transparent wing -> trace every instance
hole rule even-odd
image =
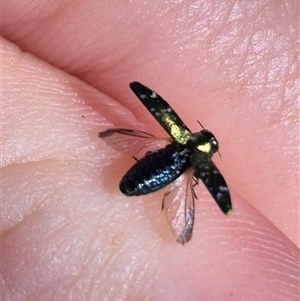
[[[194,201],[196,197],[193,187],[193,171],[194,170],[190,169],[183,174],[175,181],[171,184],[171,188],[164,196],[162,205],[162,209],[165,211],[167,220],[178,242],[183,245],[191,239],[192,235],[194,220]]]
[[[189,139],[191,135],[190,131],[181,119],[168,103],[159,95],[155,92],[147,87],[138,82],[130,82],[130,87],[146,108],[172,138],[177,142],[184,145]]]
[[[134,156],[138,159],[142,158],[147,152],[152,152],[158,149],[163,148],[172,141],[170,138],[159,138],[145,132],[141,131],[126,129],[116,128],[112,128],[98,133],[98,137],[102,139],[106,143],[117,151],[124,152],[130,155]]]

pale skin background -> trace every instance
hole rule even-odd
[[[2,232],[1,277],[4,300],[274,300],[299,300],[299,275],[298,122],[298,1],[225,1],[170,1],[56,1],[2,0],[1,89],[2,139]],[[199,131],[197,118],[218,138],[223,161],[216,155],[214,159],[230,186],[234,211],[228,218],[221,213],[202,185],[197,186],[196,219],[192,241],[183,247],[175,241],[160,209],[163,191],[137,198],[124,197],[118,190],[118,181],[134,162],[129,156],[114,151],[97,138],[97,133],[113,126],[144,130],[159,136],[166,135],[129,89],[128,82],[137,80],[157,91],[169,102],[193,131]]]

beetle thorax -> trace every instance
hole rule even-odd
[[[207,154],[211,156],[216,152],[218,151],[218,142],[215,137],[210,131],[206,130],[201,130],[203,131],[197,132],[192,134],[188,142],[189,147],[190,147],[195,151],[200,151]]]

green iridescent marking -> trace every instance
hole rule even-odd
[[[172,116],[166,115],[162,118],[163,125],[164,124],[169,130],[171,135],[174,139],[174,140],[183,145],[185,145],[190,138],[191,136],[191,132],[179,126],[176,123],[172,118]]]

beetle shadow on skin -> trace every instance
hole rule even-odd
[[[164,194],[169,189],[169,185],[155,192],[146,195],[132,196],[125,196],[119,189],[119,184],[124,174],[137,162],[126,154],[118,156],[116,159],[110,158],[110,162],[103,167],[99,176],[99,180],[101,186],[105,191],[106,194],[125,199],[124,206],[124,210],[127,210],[128,204],[132,209],[130,221],[132,227],[136,228],[137,225],[148,224],[154,236],[157,240],[168,239],[170,243],[172,242],[176,243],[176,240],[171,231],[170,227],[167,222],[165,213],[162,209],[162,202]]]
[[[107,193],[118,193],[122,195],[121,191],[119,189],[119,183],[123,176],[132,165],[135,164],[135,160],[124,154],[122,155],[108,158],[106,163],[101,166],[101,170],[99,170],[99,183]],[[117,151],[112,150],[113,153]]]

